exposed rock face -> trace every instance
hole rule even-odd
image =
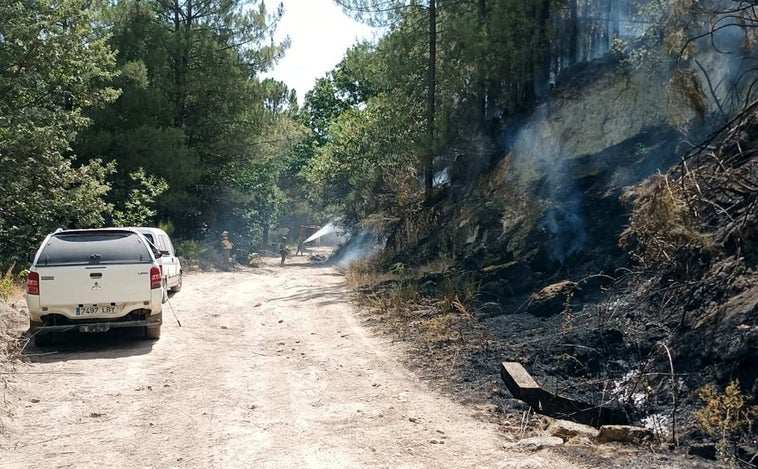
[[[671,73],[669,65],[633,67],[627,64],[619,65],[607,73],[595,77],[594,81],[583,85],[557,89],[549,101],[538,109],[526,125],[520,128],[512,143],[512,156],[515,168],[524,182],[534,181],[561,168],[562,161],[599,153],[624,142],[650,129],[668,126],[668,116],[666,106],[666,83]]]
[[[456,187],[436,198],[433,215],[401,222],[388,247],[405,259],[404,251],[413,252],[416,260],[422,263],[443,253],[457,259],[467,271],[480,271],[492,297],[515,297],[525,294],[549,280],[561,280],[559,271],[567,264],[586,263],[583,270],[590,272],[613,270],[618,252],[615,239],[626,220],[618,198],[622,187],[670,164],[678,155],[672,150],[683,137],[667,125],[666,82],[671,72],[666,65],[655,67],[634,67],[611,60],[583,67],[585,78],[581,83],[563,79],[568,85],[556,89],[553,96],[527,119],[519,120],[518,125],[504,131],[505,158],[496,159],[491,173],[469,188],[465,200],[458,201]],[[496,278],[495,271],[503,274],[502,281]],[[601,71],[594,75],[588,71],[594,68]],[[598,250],[611,254],[595,255]],[[571,77],[568,69],[563,76]]]

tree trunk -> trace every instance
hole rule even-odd
[[[608,46],[609,50],[612,49],[613,41],[620,36],[620,11],[623,6],[611,2],[609,8],[609,19],[610,25],[609,44]]]
[[[479,112],[479,127],[483,130],[486,119],[487,89],[487,84],[485,70],[487,69],[486,64],[486,54],[485,50],[479,50],[479,68],[478,72],[479,76],[477,87],[477,104]],[[486,11],[486,0],[479,0],[478,10],[479,10],[479,33],[483,38],[486,33],[487,24]]]
[[[578,9],[577,0],[570,0],[570,15],[568,32],[569,38],[569,56],[568,65],[570,66],[576,64],[578,60],[578,46],[577,42],[578,38]]]
[[[537,100],[545,98],[549,89],[550,46],[548,33],[550,26],[550,0],[542,0],[535,2],[534,15],[536,23],[536,53],[532,62],[533,70],[532,84],[534,88],[533,93],[533,97]]]
[[[178,0],[174,0],[173,11],[174,29],[174,33],[176,37],[175,44],[176,44],[174,62],[174,74],[175,84],[174,97],[174,125],[179,128],[183,128],[184,102],[187,53],[184,49],[185,42],[184,40],[185,32],[182,24],[181,7]]]
[[[433,162],[436,144],[435,139],[435,117],[436,71],[436,0],[430,0],[429,7],[429,56],[427,86],[427,147],[424,153],[424,184],[426,196],[430,195],[433,187],[433,181],[434,173]]]

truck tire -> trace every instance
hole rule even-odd
[[[178,283],[173,287],[172,292],[172,293],[176,293],[181,291],[182,285],[182,274],[180,271]]]
[[[40,347],[46,347],[52,345],[52,342],[50,334],[44,333],[36,333],[33,337],[35,346]]]
[[[149,340],[157,340],[160,338],[161,332],[161,326],[159,325],[157,326],[145,326],[145,338]]]
[[[35,346],[40,347],[48,347],[56,344],[62,341],[63,337],[63,333],[59,332],[37,332],[33,337]]]
[[[162,299],[161,303],[164,304],[168,301],[169,297],[169,293],[167,280],[165,277],[162,281],[162,293],[163,291]]]

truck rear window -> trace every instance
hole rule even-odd
[[[97,232],[95,233],[62,233],[51,236],[47,244],[43,247],[37,264],[46,266],[63,265],[118,264],[133,263],[152,263],[153,260],[145,243],[137,234],[125,232]]]

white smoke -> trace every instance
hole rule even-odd
[[[354,262],[360,260],[369,259],[379,253],[385,246],[386,240],[380,237],[375,232],[363,229],[350,234],[348,239],[328,261],[340,269],[346,269]]]
[[[562,262],[570,255],[582,249],[587,238],[586,224],[581,209],[582,193],[575,185],[572,176],[573,159],[562,150],[560,143],[555,140],[563,134],[557,129],[550,129],[554,132],[546,132],[547,126],[538,124],[548,121],[546,106],[540,106],[529,122],[524,125],[515,137],[510,153],[516,182],[525,187],[534,187],[537,196],[541,197],[547,208],[539,225],[548,235],[545,241],[551,256],[554,260]]]

